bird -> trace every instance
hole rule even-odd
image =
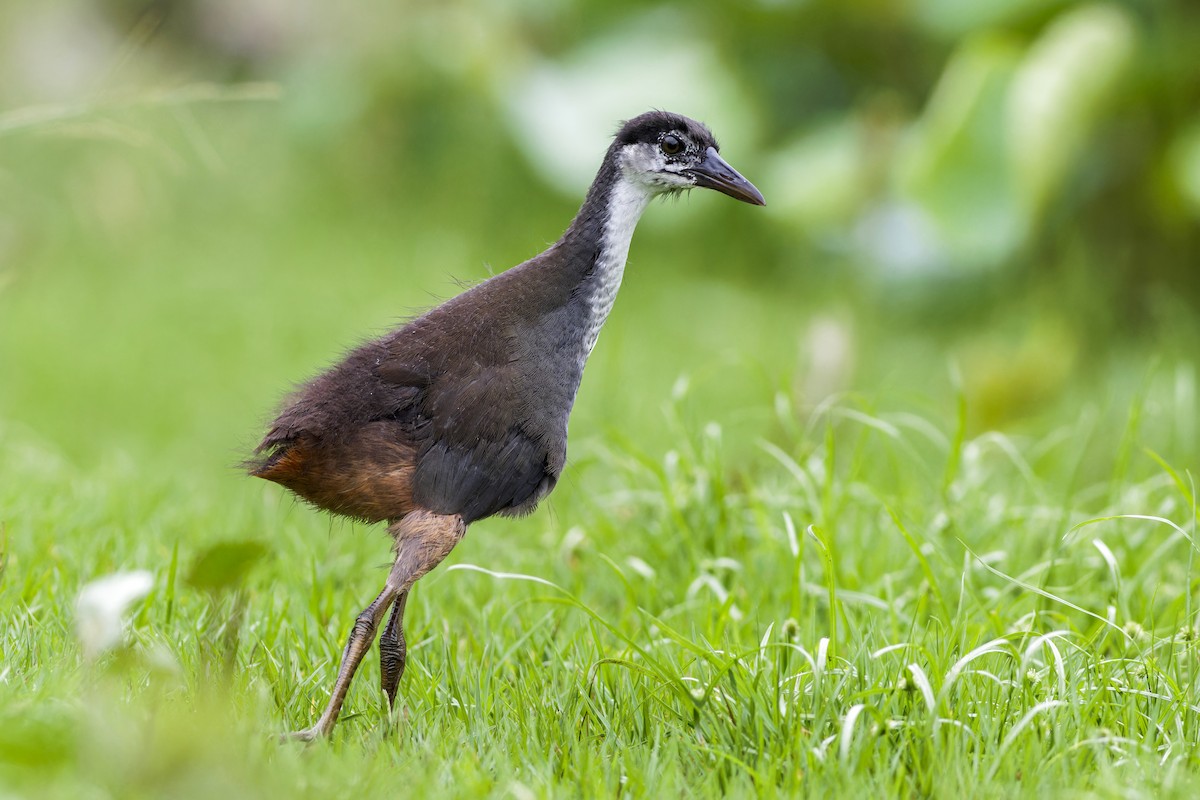
[[[621,124],[579,211],[560,238],[539,255],[483,281],[386,334],[350,350],[340,362],[300,386],[287,398],[245,467],[251,475],[279,484],[316,508],[369,523],[386,522],[395,557],[380,593],[355,619],[325,711],[312,726],[283,736],[308,742],[330,735],[356,672],[378,631],[382,689],[392,711],[408,654],[402,621],[412,585],[445,559],[473,523],[495,515],[518,516],[529,513],[554,489],[566,462],[568,420],[587,360],[615,301],[636,224],[653,198],[705,187],[752,205],[766,205],[759,190],[721,157],[716,139],[706,125],[680,114],[655,109]]]

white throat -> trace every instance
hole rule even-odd
[[[632,237],[639,219],[656,193],[655,187],[630,179],[627,174],[622,174],[610,193],[600,247],[590,280],[591,291],[586,301],[590,312],[584,340],[582,357],[585,361],[595,346],[600,330],[612,308],[621,283]]]

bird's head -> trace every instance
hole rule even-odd
[[[758,189],[720,157],[716,139],[705,125],[682,115],[661,111],[652,111],[625,122],[616,135],[611,149],[617,164],[626,178],[645,187],[653,194],[673,193],[697,187],[714,189],[736,199],[756,205],[765,205],[765,201]]]

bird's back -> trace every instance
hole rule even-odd
[[[566,420],[583,365],[569,351],[559,356],[545,330],[555,322],[555,309],[570,302],[570,294],[530,279],[537,259],[486,281],[381,338],[357,347],[335,366],[302,386],[287,402],[256,451],[258,459],[249,464],[252,474],[281,484],[320,508],[371,521],[400,518],[415,505],[438,513],[461,514],[467,522],[494,514],[527,512],[552,488],[565,460]]]

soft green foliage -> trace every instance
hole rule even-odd
[[[166,3],[19,0],[0,5],[0,797],[925,797],[1195,797],[1200,790],[1195,468],[1200,463],[1196,257],[1200,214],[1200,19],[1191,0],[1116,2],[825,0],[660,5],[602,2]],[[319,515],[237,470],[279,395],[357,340],[540,250],[566,225],[615,121],[655,104],[708,119],[732,162],[764,190],[770,206],[754,210],[709,193],[651,208],[637,233],[620,299],[588,368],[572,421],[570,463],[556,492],[533,518],[479,522],[443,566],[420,582],[408,607],[410,660],[396,717],[387,716],[373,655],[357,679],[333,741],[305,748],[275,740],[318,716],[355,614],[380,590],[390,555],[382,532]],[[124,644],[92,660],[80,645],[76,597],[91,581],[146,569],[153,588],[125,610]]]

